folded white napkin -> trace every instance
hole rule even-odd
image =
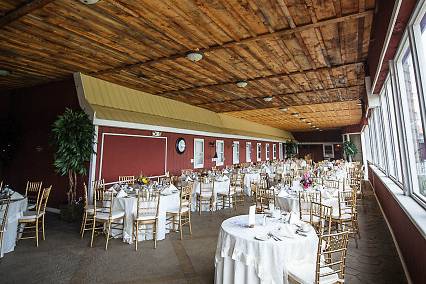
[[[272,233],[278,237],[294,238],[296,234],[295,233],[294,227],[290,225],[281,225],[277,230]]]
[[[223,181],[225,181],[229,180],[229,177],[227,176],[223,176]]]
[[[171,195],[172,193],[172,191],[170,187],[167,187],[165,188],[160,192],[164,195]]]
[[[11,196],[12,201],[13,200],[18,199],[22,199],[23,197],[20,193],[16,192],[13,192]]]
[[[116,192],[117,194],[117,192],[114,187],[116,186],[113,186],[107,189],[107,191],[109,191],[115,194]]]
[[[224,178],[220,176],[216,178],[216,182],[217,181],[221,182],[224,181]]]
[[[224,172],[222,173],[228,174],[230,172],[226,169],[222,171]]]
[[[187,176],[189,177],[186,177],[185,181],[187,181],[185,182],[193,181],[191,177]]]
[[[116,197],[119,198],[126,197],[127,195],[127,194],[123,189],[118,192]]]

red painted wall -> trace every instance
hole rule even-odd
[[[394,233],[397,242],[413,283],[426,283],[426,272],[425,268],[426,258],[426,240],[411,221],[410,219],[381,181],[374,173],[369,166],[369,179],[373,187],[377,197]]]
[[[66,192],[68,184],[67,177],[61,177],[55,171],[53,164],[54,150],[51,143],[51,127],[57,116],[65,111],[65,108],[80,109],[78,101],[73,79],[69,78],[60,82],[54,82],[29,88],[19,89],[0,94],[1,118],[8,117],[16,124],[19,135],[18,147],[12,160],[0,174],[0,179],[17,191],[24,193],[27,180],[38,181],[43,181],[44,186],[52,185],[52,191],[49,200],[48,206],[57,208],[59,204],[66,203]]]
[[[299,142],[341,142],[342,140],[342,132],[341,128],[336,130],[327,130],[319,132],[319,131],[298,132],[294,132],[293,135],[295,139]]]
[[[167,154],[167,170],[174,174],[180,174],[182,169],[193,169],[193,165],[190,160],[194,158],[194,139],[199,138],[204,139],[204,168],[208,169],[216,165],[212,159],[215,153],[216,147],[216,140],[224,140],[224,166],[228,165],[232,165],[232,143],[239,140],[240,162],[246,162],[246,142],[251,142],[251,161],[256,163],[256,146],[258,142],[262,144],[262,160],[264,161],[266,156],[265,151],[265,146],[266,142],[261,142],[256,140],[234,139],[164,132],[161,136],[167,138],[167,151],[164,153],[164,144],[149,142],[153,139],[139,139],[135,137],[123,139],[117,139],[112,143],[110,142],[102,143],[102,136],[108,137],[108,133],[131,135],[139,135],[151,137],[153,131],[131,129],[112,127],[99,127],[98,132],[98,139],[96,163],[96,178],[99,178],[100,168],[100,161],[102,156],[102,178],[106,178],[106,182],[116,181],[119,175],[138,175],[142,170],[144,174],[150,176],[163,175],[164,171],[162,167],[164,163],[164,155]],[[186,151],[182,154],[178,154],[175,148],[176,140],[181,137],[186,140]],[[273,142],[270,142],[270,160],[272,160],[272,147]],[[127,159],[132,160],[128,163],[123,162]],[[277,146],[277,159],[279,149],[278,142]],[[153,154],[146,154],[153,151]],[[140,158],[135,159],[136,155]],[[212,147],[210,143],[214,144]]]

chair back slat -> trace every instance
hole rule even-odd
[[[6,225],[10,202],[10,197],[6,199],[0,199],[0,232],[4,232],[5,231],[5,227]]]
[[[141,189],[143,190],[139,190],[137,201],[137,218],[144,217],[153,217],[158,218],[160,195],[158,191],[150,191],[147,189]]]
[[[133,186],[135,181],[135,176],[118,176],[120,177],[118,179],[119,183],[124,183],[130,186]]]
[[[37,215],[45,213],[45,212],[47,205],[48,200],[51,192],[52,186],[47,187],[49,188],[44,188],[41,192],[38,204],[37,205]]]
[[[25,195],[27,197],[28,203],[33,204],[37,204],[39,198],[40,192],[42,188],[42,182],[35,182],[27,181]]]

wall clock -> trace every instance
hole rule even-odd
[[[185,138],[178,138],[176,141],[176,150],[178,154],[181,154],[185,152],[186,148],[186,143],[184,139]]]

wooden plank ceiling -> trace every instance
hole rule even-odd
[[[0,90],[24,87],[64,78],[75,72],[81,72],[121,85],[199,106],[217,112],[229,112],[233,115],[289,130],[311,130],[309,125],[294,122],[288,114],[277,109],[285,107],[295,111],[312,110],[311,119],[323,128],[334,128],[360,122],[361,114],[359,101],[364,95],[364,65],[368,52],[375,0],[140,0],[136,1],[102,0],[93,5],[84,5],[78,1],[64,0],[0,0],[0,69],[11,71],[9,75],[0,77]],[[190,50],[203,53],[203,59],[197,62],[190,61],[185,57]],[[335,117],[340,107],[345,107],[345,117]],[[238,88],[235,83],[242,80],[249,84],[244,88]],[[323,117],[334,117],[332,121],[322,123]],[[262,98],[272,96],[272,101],[266,102]]]

